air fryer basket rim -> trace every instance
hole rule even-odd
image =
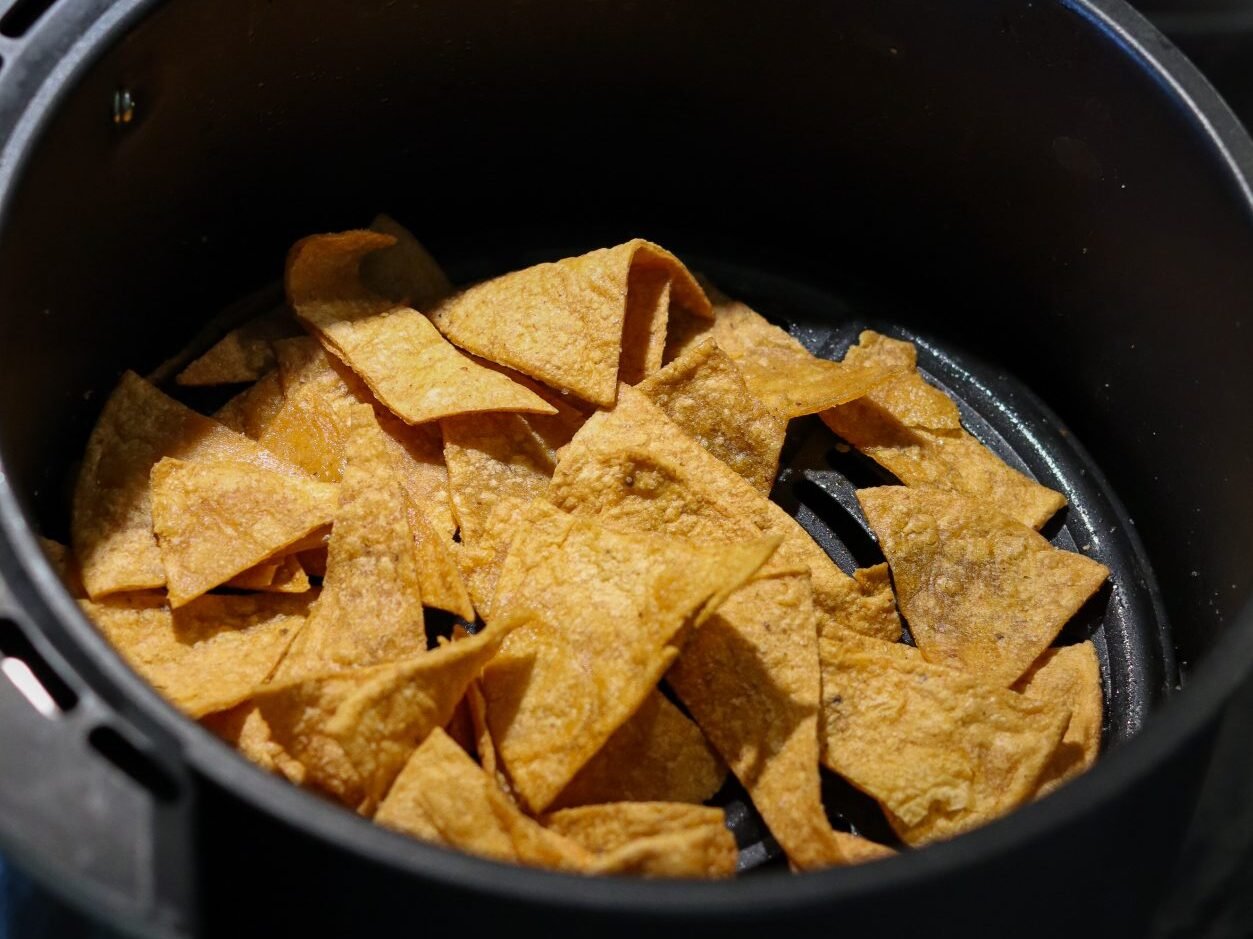
[[[1253,666],[1253,604],[1248,602],[1192,676],[1188,687],[1156,713],[1143,733],[1101,759],[1093,771],[1047,798],[959,839],[869,865],[789,877],[760,877],[729,883],[663,883],[581,879],[575,892],[567,875],[507,866],[429,846],[379,827],[256,769],[194,722],[187,720],[130,670],[86,620],[46,560],[7,474],[0,473],[0,528],[18,568],[4,572],[15,599],[34,621],[58,619],[90,654],[102,684],[176,743],[194,770],[260,810],[324,840],[436,883],[483,884],[485,891],[539,905],[610,912],[621,909],[670,916],[697,916],[714,910],[724,914],[833,903],[853,894],[897,892],[943,871],[1000,855],[1035,839],[1049,829],[1113,800],[1201,732]],[[28,102],[0,156],[0,228],[6,223],[13,191],[49,117],[73,90],[85,69],[163,0],[97,0],[93,3],[53,8],[42,25],[82,29],[71,47],[52,27],[34,30],[22,54],[43,71],[5,78],[27,84]],[[1079,15],[1150,73],[1221,155],[1249,213],[1253,216],[1253,142],[1207,80],[1142,17],[1121,0],[1054,0]]]

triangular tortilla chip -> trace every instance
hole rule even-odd
[[[421,313],[369,292],[360,281],[357,270],[365,255],[394,243],[392,237],[364,231],[309,237],[297,243],[289,253],[286,280],[288,297],[299,318],[315,329],[323,343],[364,380],[379,401],[408,423],[417,424],[459,414],[498,411],[553,413],[552,407],[531,392],[493,371],[482,368],[454,348]]]
[[[981,680],[977,676],[927,662],[915,648],[847,635],[822,638],[824,763],[880,802],[903,841],[914,845],[948,837],[981,825],[1021,805],[1034,793],[1040,774],[1056,749],[1070,716],[1066,712]]]
[[[1110,573],[1104,565],[1083,555],[1057,549],[1034,530],[982,503],[938,491],[895,486],[859,490],[857,497],[891,567],[900,607],[919,649],[929,661],[967,669],[984,680],[1006,686],[1014,683],[1051,643],[1064,625],[1104,582]]]
[[[371,223],[370,230],[394,237],[395,244],[366,256],[360,265],[361,279],[372,292],[418,310],[426,310],[453,292],[453,287],[443,270],[411,232],[387,215],[379,214]]]
[[[272,738],[269,726],[265,722],[255,704],[249,700],[235,707],[204,716],[200,720],[201,725],[233,746],[246,758],[264,770],[281,775],[297,786],[304,783],[305,771],[303,765],[290,757]]]
[[[866,399],[891,415],[907,428],[942,433],[956,433],[962,430],[959,412],[955,403],[941,390],[928,383],[917,371],[917,353],[913,343],[891,338],[867,329],[860,334],[858,343],[849,349],[843,360],[845,364],[867,367],[880,367],[897,373],[866,394]]]
[[[726,766],[706,740],[701,730],[659,691],[652,691],[637,712],[620,727],[575,776],[552,804],[557,808],[614,802],[655,802],[700,803],[710,798],[722,787],[726,774]]]
[[[768,496],[777,475],[780,454],[787,428],[787,421],[773,412],[748,390],[738,368],[713,341],[707,340],[696,345],[677,359],[639,384],[638,388],[673,421],[710,453],[748,480],[761,493]]]
[[[267,427],[283,406],[283,393],[278,371],[271,371],[249,387],[232,398],[213,414],[213,418],[225,426],[254,440],[259,440]]]
[[[821,624],[824,633],[830,630],[848,630],[887,642],[898,642],[902,635],[902,626],[891,584],[889,566],[885,563],[854,571],[852,584],[847,592],[843,609],[835,612]]]
[[[515,624],[507,620],[496,620],[481,632],[406,660],[284,683],[274,683],[257,690],[254,698],[277,744],[307,768],[306,783],[363,812],[372,812],[419,742],[430,732],[446,724],[469,684]]]
[[[484,672],[483,685],[492,735],[517,795],[534,812],[547,808],[578,771],[637,710],[674,659],[689,627],[698,625],[769,558],[779,539],[732,547],[700,548],[679,539],[612,531],[588,519],[578,519],[536,502],[528,511],[503,567],[492,606],[494,616],[528,612],[529,620],[513,632]],[[588,672],[585,662],[598,662],[594,676]]]
[[[634,265],[628,276],[628,285],[621,343],[622,347],[619,368],[619,381],[628,384],[635,384],[660,369],[664,350],[670,303],[671,275],[667,268]]]
[[[275,365],[275,358],[272,344],[275,340],[299,334],[300,330],[289,310],[284,307],[280,307],[232,330],[201,356],[181,371],[175,379],[177,384],[187,386],[202,386],[257,381]]]
[[[639,238],[618,246],[522,270],[475,285],[441,303],[430,313],[432,322],[456,345],[475,354],[507,366],[599,406],[611,406],[615,400],[632,285],[646,291],[632,316],[632,350],[628,372],[644,371],[655,358],[659,333],[665,329],[660,317],[657,278],[632,274],[639,269],[663,270],[669,278],[671,304],[686,308],[698,316],[709,316],[708,299],[680,261],[664,249]]]
[[[83,600],[79,605],[128,663],[174,705],[193,718],[232,707],[248,698],[257,686],[266,681],[304,622],[308,605],[307,598],[270,595],[204,596],[174,611],[157,595],[136,594],[98,602]]]
[[[418,573],[417,549],[409,523],[404,494],[387,444],[370,405],[358,404],[350,411],[347,464],[339,489],[322,592],[306,626],[285,657],[276,680],[284,681],[398,660],[425,653],[427,646]]]
[[[1042,796],[1091,768],[1099,752],[1102,734],[1104,707],[1100,666],[1092,641],[1086,641],[1080,644],[1046,650],[1014,687],[1027,697],[1042,701],[1056,708],[1070,710],[1070,719],[1061,743],[1051,758],[1042,775],[1037,795]]]
[[[223,461],[194,463],[166,457],[156,464],[151,473],[152,514],[172,606],[178,607],[269,558],[329,522],[335,511],[337,488],[307,479],[298,479],[244,463]]]
[[[299,477],[302,473],[253,441],[181,405],[132,372],[126,372],[109,399],[89,439],[75,490],[72,523],[73,550],[81,565],[85,587],[93,599],[121,591],[157,588],[165,585],[165,570],[153,531],[149,482],[150,469],[164,456],[190,461],[232,460]]]

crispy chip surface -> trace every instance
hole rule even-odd
[[[177,384],[187,386],[213,385],[256,381],[274,367],[275,357],[272,343],[278,339],[298,335],[300,331],[289,310],[280,307],[232,330],[200,357],[183,369],[175,379]]]
[[[309,479],[297,478],[245,463],[224,461],[198,463],[164,457],[151,471],[152,514],[171,605],[178,607],[269,558],[328,523],[334,514],[337,497],[336,487]]]
[[[1044,795],[1091,768],[1097,757],[1101,743],[1104,709],[1100,667],[1095,648],[1090,640],[1076,645],[1047,649],[1014,687],[1024,695],[1070,711],[1070,719],[1061,743],[1047,765],[1040,782],[1039,795]]]
[[[884,563],[870,567],[856,570],[846,595],[843,609],[833,612],[831,616],[822,622],[822,631],[845,629],[888,642],[896,642],[902,637],[902,626],[891,584],[889,565]]]
[[[213,713],[201,718],[200,723],[213,733],[239,750],[242,755],[266,771],[282,775],[295,785],[303,784],[305,773],[304,767],[288,755],[272,738],[269,726],[265,722],[256,706],[250,700],[227,710]]]
[[[157,588],[165,585],[165,572],[153,530],[149,480],[151,468],[164,456],[190,461],[232,460],[299,477],[302,473],[253,441],[181,405],[132,372],[126,372],[109,399],[89,439],[74,493],[72,528],[73,551],[80,563],[85,587],[93,599],[121,591]]]
[[[748,480],[761,493],[768,496],[778,471],[779,458],[788,422],[772,411],[749,391],[737,367],[714,342],[707,340],[697,344],[663,369],[640,383],[638,387],[662,412],[710,453]]]
[[[955,403],[941,390],[928,383],[917,371],[916,349],[912,343],[891,338],[867,329],[860,334],[858,344],[851,347],[843,360],[848,365],[883,368],[896,374],[867,393],[867,400],[892,416],[907,428],[932,431],[938,433],[956,433],[962,430],[959,413]]]
[[[721,809],[662,802],[622,802],[563,810],[549,815],[543,820],[546,827],[574,841],[598,856],[592,868],[597,873],[630,874],[658,877],[728,877],[734,875],[738,854],[734,837],[725,824],[725,815]]]
[[[459,414],[495,411],[551,413],[555,410],[538,396],[496,372],[478,366],[449,343],[423,314],[370,292],[361,282],[357,271],[365,255],[394,243],[392,237],[365,231],[308,237],[295,245],[289,255],[286,282],[289,299],[299,318],[314,328],[327,347],[364,380],[379,401],[408,423],[417,424]]]
[[[213,414],[213,418],[226,427],[257,441],[283,406],[283,391],[277,370],[267,373],[255,383],[232,398]]]
[[[621,344],[622,348],[619,367],[619,380],[624,383],[635,384],[658,370],[662,363],[670,303],[671,275],[666,268],[637,265],[632,267],[629,274]]]
[[[306,598],[275,595],[204,596],[174,611],[156,594],[137,594],[98,602],[83,600],[79,605],[129,664],[178,708],[193,718],[232,707],[248,698],[256,687],[266,681],[304,622],[308,606]]]
[[[413,234],[388,215],[380,214],[371,223],[370,230],[395,238],[394,244],[365,256],[360,267],[361,278],[367,288],[374,293],[418,310],[426,310],[453,292],[453,287],[442,269]]]
[[[915,845],[949,837],[1001,816],[1030,798],[1065,729],[1069,714],[987,682],[971,674],[926,661],[915,648],[852,636],[825,635],[822,639],[824,763],[880,802],[903,841]]]
[[[734,876],[738,855],[734,837],[727,829],[708,826],[640,838],[598,857],[591,866],[591,873],[607,875],[632,875],[650,878],[726,878]]]
[[[682,263],[667,251],[639,238],[616,247],[598,250],[582,256],[535,266],[481,283],[452,296],[430,312],[432,323],[457,346],[490,360],[504,364],[560,390],[566,390],[595,405],[612,406],[623,361],[628,375],[644,375],[653,361],[660,365],[660,349],[664,344],[665,321],[661,313],[660,277],[640,272],[661,271],[668,277],[670,302],[701,316],[709,316],[708,300]],[[629,334],[631,350],[624,360],[623,339],[633,291],[636,295]]]
[[[939,491],[894,486],[858,490],[858,500],[889,562],[901,610],[922,653],[929,661],[963,668],[989,682],[1010,686],[1039,656],[1085,601],[1100,588],[1110,573],[1104,565],[1082,555],[1057,549],[1031,528],[977,502]]]

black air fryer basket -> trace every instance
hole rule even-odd
[[[851,0],[820,2],[550,0],[15,0],[0,20],[0,362],[0,656],[0,797],[0,848],[76,904],[126,929],[166,936],[415,931],[589,930],[593,934],[761,935],[1143,935],[1169,882],[1222,706],[1253,665],[1253,613],[1247,605],[1253,559],[1253,145],[1208,85],[1168,43],[1119,0]],[[67,483],[99,407],[123,368],[153,369],[220,310],[270,291],[288,245],[304,234],[359,226],[383,209],[413,228],[460,282],[640,235],[662,243],[824,354],[838,358],[865,325],[917,341],[923,370],[957,399],[967,426],[1007,460],[1067,494],[1072,504],[1044,533],[1111,566],[1113,584],[1083,610],[1066,635],[1097,640],[1109,699],[1105,754],[1090,774],[1003,820],[955,840],[863,867],[790,876],[769,866],[727,884],[594,881],[503,866],[434,848],[386,831],[262,773],[161,700],[86,622],[42,556],[33,534],[65,535]],[[852,487],[878,478],[814,421],[796,426],[776,496],[845,567],[876,558],[851,500]],[[768,857],[768,843],[750,843],[746,864]]]

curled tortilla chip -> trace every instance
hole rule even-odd
[[[431,731],[446,725],[469,683],[495,653],[500,642],[516,623],[498,619],[480,632],[409,659],[265,686],[253,696],[278,745],[307,768],[306,783],[365,813],[373,811],[417,745]]]
[[[881,803],[893,827],[906,843],[916,845],[956,835],[1007,813],[1030,798],[1068,723],[1068,711],[1040,703],[955,669],[927,662],[915,648],[852,636],[827,635],[822,638],[824,763]]]
[[[1104,710],[1100,667],[1093,642],[1086,641],[1080,644],[1046,650],[1014,687],[1025,696],[1046,702],[1056,708],[1070,710],[1070,719],[1061,742],[1044,770],[1037,795],[1044,795],[1091,768],[1100,750]]]
[[[255,688],[267,680],[305,620],[308,604],[306,598],[268,595],[205,596],[173,611],[158,594],[136,594],[100,602],[80,601],[83,610],[132,667],[173,704],[192,718],[233,707],[248,698]]]
[[[981,503],[939,491],[893,486],[859,490],[857,497],[891,567],[899,604],[919,649],[928,661],[966,669],[990,683],[1012,685],[1054,640],[1063,626],[1102,585],[1110,573],[1104,565],[1083,555],[1057,549],[1031,528]]]
[[[529,619],[512,633],[483,674],[483,688],[492,735],[513,786],[523,804],[536,812],[547,808],[578,771],[639,708],[674,659],[689,627],[697,626],[765,563],[779,542],[776,537],[734,547],[700,548],[679,539],[613,531],[587,518],[576,518],[537,502],[527,509],[500,576],[492,606],[494,616],[526,611]],[[594,675],[585,663],[596,663]]]
[[[822,623],[822,631],[845,629],[870,637],[889,642],[899,641],[902,635],[902,626],[891,584],[889,566],[885,563],[856,570],[845,599],[845,606]]]
[[[253,441],[175,402],[133,372],[126,372],[109,399],[89,439],[75,489],[72,522],[72,548],[80,563],[85,587],[94,599],[122,591],[159,588],[165,585],[165,571],[153,529],[149,476],[153,466],[165,456],[190,461],[230,460],[297,477],[304,474]]]
[[[307,479],[299,479],[243,463],[223,461],[196,463],[164,457],[151,471],[152,514],[172,606],[178,607],[269,558],[328,523],[336,510],[337,488]]]
[[[724,812],[717,808],[661,802],[624,802],[564,810],[544,817],[545,827],[566,837],[598,856],[593,866],[595,873],[628,874],[657,877],[731,877],[735,872],[738,854],[734,836],[726,826]]]
[[[666,268],[634,265],[629,273],[622,336],[618,379],[622,383],[635,384],[660,369],[664,351],[670,303],[671,274]]]
[[[537,396],[498,373],[476,365],[447,341],[424,315],[371,292],[361,282],[357,271],[365,255],[394,243],[392,237],[364,231],[309,237],[297,243],[289,253],[286,280],[289,299],[299,318],[315,329],[323,343],[364,380],[379,401],[408,423],[417,424],[459,414],[498,411],[553,413],[553,408]]]
[[[202,386],[256,381],[273,368],[276,360],[273,348],[274,340],[298,335],[300,330],[289,310],[280,307],[232,330],[213,346],[179,373],[175,380],[177,384],[185,386]]]
[[[701,803],[713,796],[721,787],[726,775],[726,766],[706,740],[701,730],[659,691],[652,691],[638,710],[620,727],[564,788],[552,805],[557,808],[614,802],[650,802]]]
[[[647,241],[635,239],[616,247],[598,250],[582,256],[539,265],[478,284],[447,299],[430,312],[432,323],[457,346],[491,361],[498,362],[594,404],[608,407],[614,403],[623,356],[623,340],[630,310],[631,351],[625,359],[629,375],[646,373],[653,360],[660,364],[659,337],[664,336],[665,323],[661,313],[661,277],[668,277],[670,303],[687,309],[698,316],[709,316],[708,299],[682,263],[670,253]],[[639,271],[659,271],[657,277]],[[632,287],[638,295],[632,303]]]
[[[371,223],[370,230],[395,238],[395,244],[364,256],[360,268],[361,278],[367,288],[374,293],[418,310],[425,310],[452,293],[453,287],[443,270],[412,233],[386,214],[379,214]]]
[[[663,369],[640,383],[637,387],[673,421],[712,455],[728,465],[752,484],[762,495],[769,495],[778,471],[779,458],[788,422],[773,412],[748,390],[736,366],[714,342],[707,340],[696,345]]]
[[[322,592],[307,624],[285,657],[276,680],[284,681],[407,658],[424,653],[427,647],[418,570],[417,549],[409,524],[404,495],[386,440],[369,405],[358,404],[350,411],[346,469],[339,489]]]
[[[259,440],[270,423],[279,412],[283,404],[283,394],[278,372],[273,370],[232,398],[213,414],[213,418],[225,426],[254,440]]]

